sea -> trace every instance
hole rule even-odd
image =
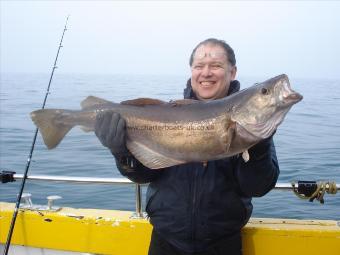
[[[290,77],[291,87],[303,95],[304,99],[292,108],[278,129],[274,137],[280,168],[279,183],[288,183],[299,180],[318,181],[334,181],[340,185],[340,80]],[[99,97],[116,102],[141,97],[157,98],[168,101],[182,98],[183,90],[188,77],[182,75],[72,74],[59,73],[56,69],[45,108],[80,109],[80,102],[90,95]],[[29,115],[31,111],[41,108],[51,74],[1,73],[0,100],[0,170],[10,170],[20,174],[24,173],[32,143],[35,129]],[[47,150],[39,133],[37,138],[28,175],[44,175],[112,178],[120,176],[112,156],[100,143],[93,133],[86,133],[75,127],[67,135],[55,150]],[[63,207],[115,209],[135,211],[135,185],[81,184],[62,182],[40,181],[27,180],[24,190],[25,193],[32,193],[32,204],[47,204],[46,196],[58,195],[63,198],[55,203]],[[340,192],[334,195],[325,193],[325,203],[321,204],[317,201],[311,202],[297,197],[292,191],[273,190],[262,197],[253,199],[253,217],[308,219],[321,219],[340,220]],[[0,183],[0,201],[16,202],[22,180],[10,183]],[[256,77],[238,76],[243,89],[271,77]],[[146,188],[142,186],[143,199],[144,201]]]

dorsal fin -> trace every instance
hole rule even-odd
[[[112,104],[113,103],[109,101],[104,99],[93,96],[89,96],[81,102],[81,107],[83,110],[86,109],[91,108],[96,105],[108,104]]]
[[[170,104],[173,106],[177,106],[186,105],[192,104],[200,102],[199,100],[189,99],[180,99],[178,100],[170,100],[169,103]]]
[[[141,106],[150,105],[158,105],[165,104],[167,103],[163,101],[158,99],[146,98],[138,98],[136,99],[128,100],[120,102],[122,103],[120,104],[127,105]]]

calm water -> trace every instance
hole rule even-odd
[[[298,179],[309,180],[334,180],[340,184],[340,111],[340,81],[297,79],[291,78],[292,87],[304,95],[304,99],[289,112],[284,123],[280,126],[275,136],[275,142],[281,170],[279,182],[287,182]],[[30,112],[41,107],[50,74],[1,74],[0,109],[0,169],[12,170],[23,174],[32,141],[35,128],[29,117]],[[142,97],[151,97],[167,100],[181,98],[186,77],[174,76],[155,76],[60,74],[56,73],[52,85],[46,108],[58,108],[79,109],[79,104],[87,95],[93,95],[117,102],[127,99]],[[84,133],[75,127],[55,150],[49,151],[44,146],[39,134],[29,175],[59,175],[101,177],[119,177],[113,158],[107,150],[101,146],[93,133]],[[100,208],[134,210],[134,187],[122,187],[110,185],[74,184],[34,181],[27,181],[25,191],[33,194],[33,203],[46,204],[46,196],[53,194],[60,194],[63,198],[58,205],[87,208]],[[326,203],[322,205],[299,199],[289,191],[272,191],[265,197],[254,199],[254,217],[278,217],[293,218],[340,219],[340,195],[325,195]],[[0,184],[0,201],[15,202],[21,180],[15,183]],[[239,77],[243,88],[270,77],[250,78]]]

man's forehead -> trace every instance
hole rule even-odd
[[[197,48],[194,55],[194,62],[200,61],[204,62],[208,60],[214,61],[217,62],[224,63],[228,61],[226,51],[225,53],[224,48],[218,45],[213,45],[209,44],[207,45],[202,45]]]
[[[198,47],[196,51],[203,50],[219,50],[223,52],[224,52],[224,48],[221,46],[217,44],[213,44],[209,43],[207,44],[203,44]]]
[[[217,59],[209,58],[206,57],[202,59],[194,59],[193,64],[199,65],[202,64],[202,65],[205,64],[209,64],[213,65],[216,64],[223,65],[227,65],[228,63],[228,61],[224,58]]]

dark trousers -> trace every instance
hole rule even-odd
[[[150,245],[148,255],[242,255],[242,247],[241,236],[239,235],[235,237],[226,239],[220,240],[216,243],[210,247],[209,247],[207,251],[196,253],[189,253],[178,250],[178,249],[159,236],[154,230],[152,233]]]

